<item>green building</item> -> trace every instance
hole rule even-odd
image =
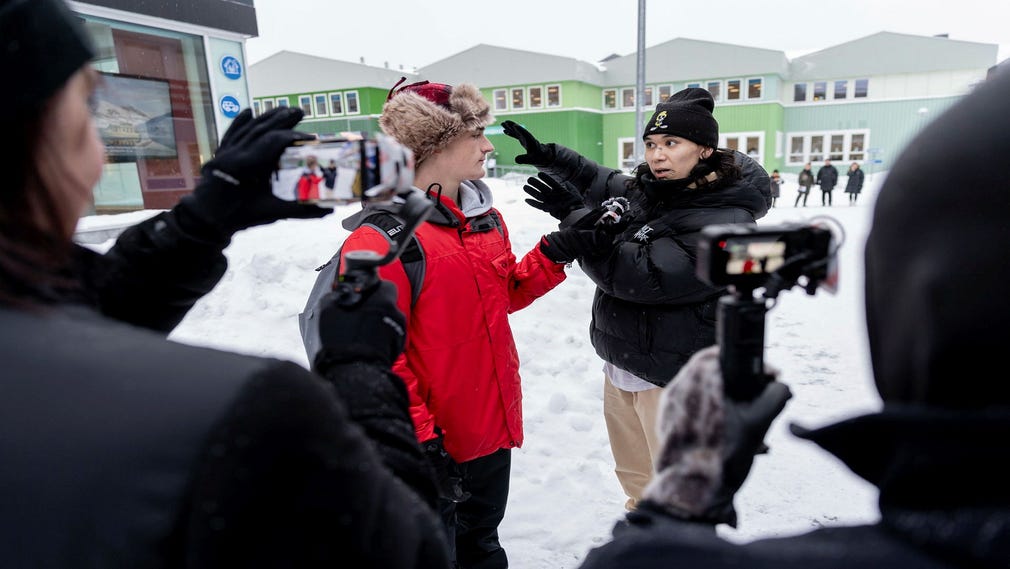
[[[720,124],[720,145],[752,154],[770,171],[797,172],[808,160],[817,168],[826,158],[844,165],[859,161],[868,171],[885,170],[914,133],[966,93],[997,63],[998,45],[882,32],[789,60],[783,51],[680,38],[646,48],[643,122],[657,105],[672,93],[691,85],[708,89],[716,99],[715,115]],[[307,113],[300,129],[325,135],[349,131],[378,132],[377,119],[390,88],[404,76],[408,83],[423,80],[453,84],[469,82],[480,86],[499,123],[507,118],[524,125],[542,140],[562,144],[614,169],[635,165],[637,55],[613,56],[596,64],[577,59],[481,44],[416,70],[403,71],[282,51],[250,66],[249,81],[254,111],[261,112],[276,105],[298,105]],[[493,124],[486,132],[496,148],[498,166],[507,170],[522,148]]]

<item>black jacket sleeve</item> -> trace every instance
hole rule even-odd
[[[214,288],[224,274],[228,264],[222,250],[229,244],[198,232],[183,230],[187,225],[183,213],[171,209],[124,231],[110,250],[103,255],[82,247],[78,249],[78,270],[91,303],[107,317],[167,334],[174,329],[196,302]]]
[[[276,362],[259,374],[244,389],[209,440],[204,457],[194,481],[190,511],[182,533],[188,544],[187,567],[295,567],[436,568],[449,567],[447,540],[436,512],[405,481],[384,464],[383,456],[412,453],[399,441],[400,433],[408,427],[413,440],[410,418],[400,400],[384,409],[349,409],[363,404],[368,397],[345,402],[327,384],[294,363]],[[373,378],[381,393],[384,380],[365,368],[339,370]],[[408,461],[394,460],[402,476]],[[383,415],[392,424],[386,428],[378,423]]]
[[[619,170],[605,167],[562,145],[554,144],[555,150],[555,158],[554,163],[538,168],[563,182],[571,183],[583,195],[584,203],[589,207],[597,207],[605,200],[611,197],[625,196],[627,192],[627,182],[632,178]]]

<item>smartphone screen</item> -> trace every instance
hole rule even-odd
[[[273,195],[285,200],[329,206],[361,200],[365,190],[380,182],[376,140],[360,138],[336,138],[299,142],[286,149],[279,160],[278,167],[272,178]]]

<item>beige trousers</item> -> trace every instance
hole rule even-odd
[[[604,415],[612,453],[616,464],[615,473],[628,499],[625,506],[628,511],[633,510],[641,499],[643,491],[653,475],[653,456],[660,451],[660,442],[655,429],[657,412],[662,389],[658,387],[637,392],[630,392],[614,387],[609,378],[604,375]]]

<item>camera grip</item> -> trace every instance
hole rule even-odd
[[[726,296],[719,299],[717,318],[717,342],[720,348],[719,356],[725,395],[735,401],[751,401],[759,395],[771,378],[764,370],[764,341],[766,304],[762,301]]]

